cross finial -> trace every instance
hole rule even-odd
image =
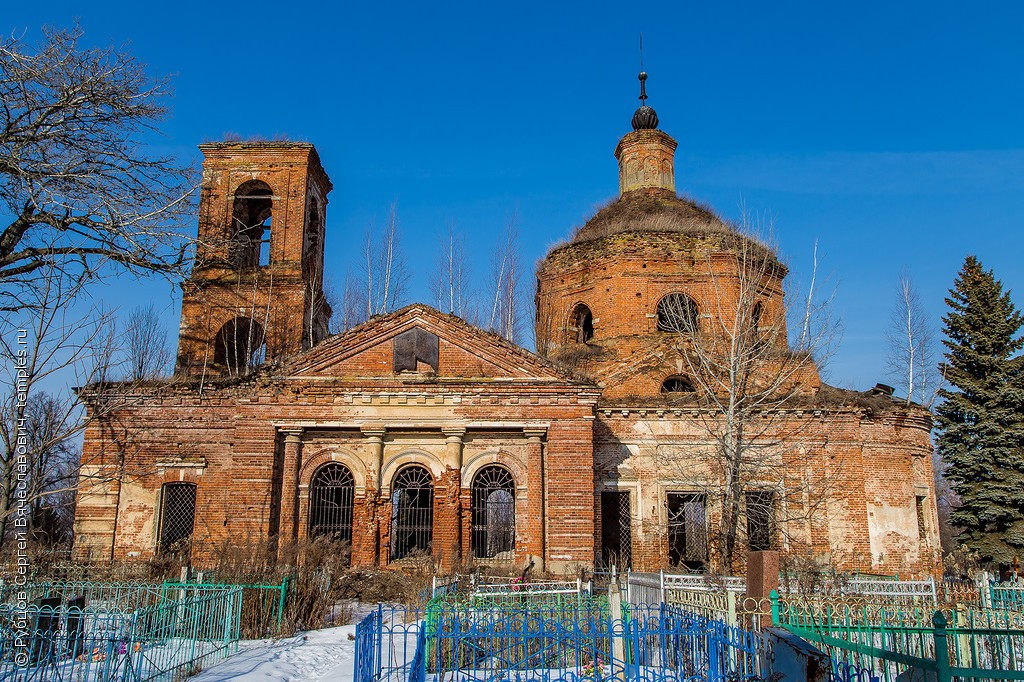
[[[640,72],[638,77],[640,82],[640,94],[639,98],[643,105],[648,97],[645,90],[645,82],[647,78],[647,75],[644,69],[643,58],[643,41],[642,34],[641,32],[639,39],[640,69]]]

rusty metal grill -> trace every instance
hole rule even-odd
[[[513,551],[515,544],[515,483],[510,473],[502,466],[493,465],[482,468],[475,476],[472,485],[472,548],[474,556],[480,558],[490,558],[502,553]]]
[[[420,466],[410,466],[398,472],[393,482],[391,499],[392,503],[391,532],[391,559],[396,560],[404,558],[417,551],[431,552],[432,543],[433,517],[433,479],[428,470]]]
[[[352,524],[354,493],[354,479],[350,470],[344,465],[337,463],[328,463],[317,470],[312,478],[310,488],[309,537],[323,536],[350,543],[352,539]]]
[[[668,522],[669,560],[672,566],[681,565],[693,570],[698,570],[704,567],[707,557],[706,499],[703,494],[691,493],[668,493]]]
[[[605,491],[601,493],[602,511],[602,551],[604,560],[607,565],[615,565],[621,568],[631,568],[631,507],[629,491]]]
[[[186,549],[193,533],[196,497],[196,485],[189,483],[170,483],[163,486],[159,547],[161,552],[165,552]]]

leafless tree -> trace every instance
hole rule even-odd
[[[492,260],[488,286],[490,309],[488,329],[515,343],[520,343],[522,334],[523,318],[523,307],[521,281],[522,268],[516,215],[508,221]]]
[[[332,309],[332,314],[329,324],[329,328],[331,335],[341,333],[366,321],[367,317],[367,307],[363,297],[364,291],[350,272],[346,272],[345,278],[340,286],[331,282],[325,289],[325,295]]]
[[[66,30],[44,29],[42,42],[30,46],[21,35],[0,41],[0,212],[13,217],[0,232],[0,310],[14,312],[36,303],[34,285],[57,274],[69,280],[65,293],[118,267],[129,272],[178,274],[186,264],[191,204],[196,185],[193,171],[171,158],[147,155],[141,136],[154,131],[167,112],[162,103],[169,91],[166,79],[153,79],[135,57],[117,48],[82,48],[82,28]]]
[[[367,231],[364,241],[363,273],[365,280],[365,300],[368,317],[387,313],[398,308],[406,296],[410,275],[401,244],[401,236],[396,204],[391,204],[383,231],[378,238],[372,228]]]
[[[154,305],[134,307],[125,322],[123,335],[127,348],[129,371],[129,379],[136,381],[155,379],[165,377],[173,361],[173,354],[168,344],[167,331]]]
[[[471,277],[465,247],[464,237],[456,232],[454,226],[450,225],[446,235],[438,240],[439,248],[430,285],[432,296],[437,309],[467,319],[471,306],[471,296],[468,283]]]
[[[682,295],[665,297],[658,312],[658,328],[677,333],[687,384],[701,424],[707,434],[706,445],[681,453],[669,445],[662,454],[671,464],[687,467],[690,479],[700,469],[707,498],[715,501],[717,525],[711,541],[719,569],[732,569],[739,539],[754,532],[767,537],[787,530],[790,521],[810,517],[829,483],[822,475],[810,474],[804,433],[810,420],[795,420],[787,410],[807,401],[817,380],[816,354],[832,345],[840,330],[826,303],[832,298],[813,292],[800,297],[799,326],[789,338],[783,302],[782,284],[787,272],[767,239],[747,229],[745,234],[725,238],[725,249],[706,259],[710,287],[703,298],[709,309],[699,311],[694,300]],[[762,529],[742,528],[743,520],[761,519]]]
[[[26,307],[19,313],[11,313],[0,318],[0,355],[3,359],[3,374],[0,383],[0,445],[0,543],[13,527],[25,532],[48,500],[64,491],[73,490],[77,482],[75,457],[78,450],[70,445],[85,429],[82,406],[70,389],[47,390],[51,384],[102,385],[120,370],[116,365],[119,354],[113,314],[98,307],[75,313],[70,304],[78,298],[83,282],[69,283],[63,272],[52,269],[49,277],[38,277],[25,286]]]
[[[903,272],[899,275],[896,299],[892,308],[890,326],[885,332],[888,345],[887,369],[905,394],[907,406],[916,401],[929,410],[934,404],[943,380],[936,357],[935,332],[908,272]]]

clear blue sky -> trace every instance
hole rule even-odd
[[[125,44],[157,73],[176,75],[173,114],[162,142],[184,158],[197,158],[196,144],[232,134],[305,140],[315,143],[335,186],[328,208],[328,272],[342,278],[364,230],[396,201],[415,275],[412,299],[426,300],[435,237],[451,223],[468,236],[478,276],[504,223],[517,212],[528,266],[618,191],[613,149],[637,104],[637,35],[643,31],[650,98],[664,129],[679,141],[676,178],[679,191],[714,205],[725,217],[737,218],[740,206],[772,214],[782,253],[797,274],[805,272],[815,238],[839,287],[837,309],[847,331],[830,369],[832,383],[863,389],[884,378],[884,335],[900,269],[910,271],[938,325],[943,297],[967,253],[977,254],[1024,303],[1024,86],[1024,3],[618,3],[540,4],[340,3],[322,6],[292,3],[8,3],[0,16],[2,28],[37,32],[42,24],[66,25],[78,16],[90,42]],[[104,291],[109,303],[126,307],[154,299],[167,311],[170,331],[178,326],[174,294],[165,283]]]

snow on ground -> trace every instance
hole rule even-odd
[[[239,653],[191,678],[195,682],[350,682],[354,677],[354,640],[355,624],[302,633],[278,640],[249,640],[241,642]]]

